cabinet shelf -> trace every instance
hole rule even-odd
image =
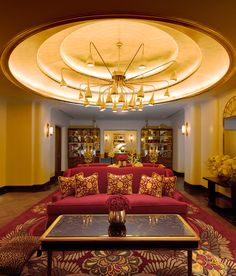
[[[141,131],[141,158],[143,162],[150,162],[150,153],[156,152],[157,150],[158,154],[158,159],[157,163],[161,163],[166,166],[171,168],[172,166],[172,154],[173,140],[172,129],[168,128],[160,128],[156,126],[149,127],[143,128]]]
[[[100,130],[99,128],[89,127],[81,127],[77,126],[79,127],[72,127],[68,128],[68,167],[70,168],[75,166],[79,163],[84,163],[84,151],[89,150],[89,151],[93,151],[94,159],[95,162],[99,160],[100,154]]]

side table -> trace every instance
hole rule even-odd
[[[226,182],[222,181],[217,177],[204,177],[202,178],[208,181],[208,205],[211,207],[215,207],[216,205],[216,196],[215,185],[222,186],[220,187],[230,188],[231,190],[231,200],[233,212],[236,214],[236,182],[230,181]]]

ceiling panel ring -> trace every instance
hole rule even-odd
[[[120,15],[108,15],[110,16],[105,15],[86,17],[86,20],[93,20],[97,18],[112,18],[117,16],[127,18],[139,18],[146,19],[159,20],[165,22],[174,22],[180,24],[184,26],[190,26],[208,34],[208,35],[212,37],[219,42],[224,47],[227,52],[229,56],[230,61],[228,69],[222,78],[218,80],[211,86],[205,88],[197,93],[196,94],[202,93],[210,88],[220,84],[224,82],[229,79],[235,69],[234,67],[235,61],[234,51],[229,42],[220,35],[214,31],[213,31],[208,28],[201,26],[196,23],[182,20],[178,19],[157,17],[143,16],[124,15],[118,14]],[[27,37],[38,32],[43,29],[47,29],[50,26],[57,26],[63,22],[75,22],[79,20],[85,20],[81,18],[77,18],[67,19],[49,24],[47,24],[31,29],[28,33],[27,31],[17,36],[18,39],[13,39],[8,45],[6,49],[2,51],[1,56],[1,69],[6,76],[13,82],[21,87],[26,85],[22,85],[16,77],[11,73],[9,69],[8,60],[10,55],[17,45]],[[29,87],[28,88],[32,92],[33,88]],[[37,93],[39,91],[33,91]]]
[[[67,63],[67,60],[63,59],[59,64],[58,60],[63,53],[61,49],[61,44],[63,44],[65,39],[72,34],[77,31],[77,26],[72,26],[61,31],[53,35],[46,40],[42,44],[39,48],[37,56],[38,63],[44,73],[58,81],[60,80],[60,69],[64,66],[70,66],[70,64],[65,65],[63,62]],[[178,40],[178,57],[176,60],[177,64],[185,62],[183,58],[186,60],[191,60],[191,68],[185,68],[186,73],[182,72],[180,78],[180,72],[178,72],[178,78],[177,83],[183,80],[192,74],[199,66],[201,62],[201,55],[200,50],[197,45],[195,45],[194,41],[187,36],[183,34],[176,30],[171,30],[175,32],[175,39],[179,37],[177,35],[181,34],[182,42]],[[68,86],[77,89],[80,87],[77,80],[74,81],[69,78],[67,82],[71,84]],[[183,55],[184,50],[182,50],[183,44],[184,46],[195,50],[190,52],[192,53],[191,55],[189,50],[187,55]],[[165,31],[171,28],[161,25],[159,23],[151,22],[150,24],[154,25],[154,23],[159,27],[162,27]],[[79,23],[78,28],[79,30],[81,24],[83,29],[83,26],[87,27],[91,24],[87,23]],[[155,76],[156,79],[159,75],[159,79],[165,79],[166,77],[162,77],[162,73],[156,73]],[[172,69],[176,65],[170,64],[165,69],[166,75],[170,66]],[[50,44],[56,45],[57,43],[57,47],[50,52]],[[141,78],[145,80],[145,81],[149,81],[151,76],[145,76]],[[50,54],[50,63],[48,63],[47,58]],[[163,88],[167,85],[165,82],[162,84]],[[87,74],[83,74],[83,76],[88,76],[88,70]],[[103,80],[105,78],[98,78],[99,80]],[[52,63],[52,57],[54,57],[54,61]],[[54,68],[56,63],[58,68]],[[185,45],[188,40],[188,46]],[[71,70],[76,70],[76,68],[72,68]],[[174,85],[170,82],[170,86]],[[53,70],[56,71],[58,72],[53,72]],[[74,57],[76,54],[74,52]],[[72,29],[71,31],[68,29]],[[60,34],[60,38],[58,37]],[[83,37],[80,38],[83,39]]]

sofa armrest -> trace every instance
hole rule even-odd
[[[180,193],[176,192],[175,192],[173,196],[173,198],[179,201],[183,201],[183,197]]]
[[[52,202],[54,202],[58,201],[62,199],[62,195],[60,191],[57,191],[52,197]]]
[[[165,176],[168,177],[174,176],[173,170],[169,169],[170,168],[165,168]]]

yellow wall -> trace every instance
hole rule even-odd
[[[185,181],[190,184],[195,185],[201,185],[207,187],[207,181],[203,180],[203,176],[209,176],[212,174],[207,170],[206,163],[207,159],[213,155],[223,154],[223,112],[226,104],[230,98],[236,95],[236,90],[225,93],[222,93],[219,97],[210,97],[203,100],[197,104],[190,104],[185,109],[185,116],[184,121],[189,123],[189,135],[185,137]],[[229,190],[227,189],[218,188],[218,191],[229,196]]]
[[[49,181],[52,174],[52,169],[50,165],[50,157],[51,153],[50,140],[51,137],[46,137],[46,125],[50,120],[50,109],[46,104],[36,103],[26,100],[14,101],[10,100],[0,101],[0,129],[1,133],[0,138],[0,186],[30,186],[36,184],[43,184]]]
[[[6,168],[5,164],[6,160],[6,102],[4,99],[0,99],[0,187],[6,185]]]
[[[185,166],[184,164],[185,170],[185,181],[191,184],[196,185],[194,184],[199,184],[201,180],[201,174],[199,174],[200,170],[201,162],[201,132],[200,117],[201,113],[200,106],[195,104],[196,105],[190,105],[186,108],[185,113],[185,123],[188,123],[188,136],[185,136]]]
[[[201,146],[202,144],[201,151],[201,177],[200,182],[203,186],[207,187],[207,181],[203,180],[203,177],[211,175],[206,166],[207,159],[212,156],[215,155],[219,154],[220,150],[219,135],[220,137],[221,133],[219,129],[219,99],[217,98],[211,98],[201,104]]]
[[[33,183],[37,184],[41,184],[45,183],[50,179],[51,175],[51,148],[50,146],[51,136],[46,137],[47,129],[47,123],[50,123],[50,108],[45,104],[34,103],[33,108],[33,117],[34,119],[32,123],[33,151]]]
[[[32,132],[32,107],[31,103],[16,101],[18,102],[12,102],[7,104],[7,124],[6,131],[7,137],[6,148],[7,150],[6,163],[7,186],[16,185],[30,185],[32,182]]]

